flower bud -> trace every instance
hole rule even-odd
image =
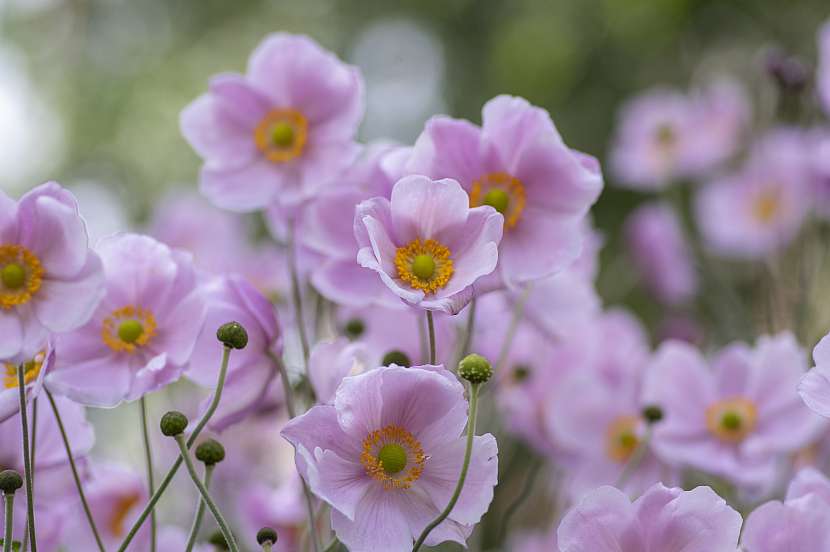
[[[237,349],[244,349],[248,342],[248,335],[246,329],[239,323],[234,321],[221,325],[217,331],[217,339],[227,347]]]
[[[229,550],[229,547],[225,538],[221,531],[216,531],[210,535],[208,540],[209,544],[213,545],[218,550]]]
[[[170,411],[164,414],[160,422],[160,427],[163,434],[169,437],[174,437],[184,432],[188,424],[188,419],[183,413],[176,411]]]
[[[264,527],[258,531],[257,536],[257,540],[258,544],[262,545],[268,542],[272,544],[276,544],[278,539],[277,532],[272,528],[268,527]]]
[[[21,488],[23,484],[23,480],[21,476],[17,471],[11,470],[5,470],[0,473],[0,490],[5,494],[14,494],[17,490]]]
[[[484,357],[474,353],[468,355],[461,360],[458,366],[458,375],[473,384],[479,384],[487,382],[492,375],[493,371],[490,362]]]
[[[663,412],[661,408],[657,405],[648,405],[642,410],[642,415],[648,424],[653,424],[658,422],[663,419]]]
[[[219,463],[225,459],[225,449],[219,442],[213,439],[209,439],[197,445],[195,452],[195,457],[200,461],[207,465],[211,466]]]
[[[404,367],[411,367],[411,361],[407,355],[403,352],[399,350],[391,350],[385,354],[381,362],[381,366],[388,366],[392,364]]]
[[[361,337],[365,331],[365,324],[361,319],[357,318],[353,318],[347,321],[343,329],[344,334],[350,339],[353,340],[357,339]]]

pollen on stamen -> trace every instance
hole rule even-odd
[[[156,332],[157,326],[155,318],[150,311],[130,305],[115,310],[106,318],[102,324],[101,336],[104,343],[114,351],[132,353],[149,342]]]
[[[308,137],[308,121],[301,113],[293,109],[274,109],[264,116],[254,131],[254,140],[257,147],[268,160],[277,163],[282,163],[290,161],[298,157],[303,153]]]
[[[362,445],[361,461],[367,474],[381,483],[386,490],[410,488],[421,476],[427,459],[421,445],[415,437],[405,429],[396,425],[389,425],[366,435]]]
[[[519,222],[526,203],[526,196],[524,187],[520,180],[506,173],[500,172],[494,172],[483,176],[473,182],[469,194],[471,207],[477,207],[483,205],[490,205],[503,215],[505,220],[504,225],[506,229],[512,228]]]
[[[397,249],[394,261],[399,278],[409,284],[412,288],[421,290],[428,294],[433,293],[447,285],[454,271],[451,254],[448,248],[435,240],[430,239],[426,240],[415,239],[407,245]]]
[[[7,309],[28,303],[41,287],[44,270],[40,261],[36,255],[24,247],[17,245],[0,245],[0,308]]]

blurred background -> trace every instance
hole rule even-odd
[[[117,225],[122,220],[145,221],[155,203],[172,187],[196,188],[199,160],[178,132],[180,109],[205,90],[209,76],[220,71],[243,71],[249,53],[267,33],[278,30],[306,33],[363,70],[367,83],[367,114],[360,134],[363,139],[391,138],[406,143],[412,142],[429,116],[441,112],[479,122],[482,103],[498,93],[518,94],[549,110],[568,144],[605,160],[619,106],[626,98],[656,84],[686,89],[725,73],[747,83],[756,111],[768,109],[775,86],[764,73],[765,54],[775,47],[800,57],[811,69],[815,61],[815,30],[828,13],[827,0],[784,2],[777,0],[407,0],[392,2],[377,0],[233,1],[207,0],[0,0],[0,188],[15,195],[49,178],[75,188],[83,204],[96,204],[96,223]],[[624,217],[643,196],[613,186],[613,175],[606,171],[607,188],[594,210],[595,222],[606,238],[599,288],[607,299],[633,305],[649,321],[649,300],[626,287],[609,290],[609,282],[626,281],[627,266],[611,260]]]

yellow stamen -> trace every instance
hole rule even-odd
[[[0,308],[8,310],[15,306],[25,304],[29,301],[41,287],[44,270],[38,257],[24,247],[17,245],[0,245]]]
[[[27,385],[36,380],[39,375],[46,357],[45,352],[41,352],[24,364],[24,385]],[[8,362],[4,363],[5,373],[3,377],[3,387],[7,389],[15,388],[18,386],[17,365]]]
[[[254,132],[254,139],[257,147],[268,160],[277,163],[287,162],[301,155],[307,142],[308,123],[306,118],[298,111],[291,109],[273,109],[260,122]]]
[[[469,195],[471,208],[483,205],[490,205],[503,214],[505,219],[505,228],[509,229],[515,226],[519,221],[526,202],[525,191],[521,181],[503,172],[488,173],[472,183]]]
[[[717,401],[706,409],[706,424],[709,431],[721,440],[732,443],[738,443],[744,440],[755,428],[757,424],[757,410],[754,404],[750,400],[740,397]]]
[[[454,271],[449,249],[435,240],[430,239],[423,241],[416,239],[405,246],[397,249],[394,261],[399,277],[413,288],[421,290],[428,294],[434,293],[448,283]]]
[[[112,516],[109,522],[108,527],[112,535],[122,538],[125,534],[125,523],[130,512],[135,506],[139,504],[141,497],[136,493],[120,498],[112,511]]]
[[[157,326],[155,319],[151,312],[141,308],[130,305],[113,311],[104,321],[102,325],[102,339],[113,351],[132,353],[149,342],[156,332]]]
[[[773,221],[779,211],[780,205],[779,197],[777,193],[773,191],[767,191],[758,196],[754,201],[752,205],[752,212],[756,219],[763,224],[768,224]]]
[[[421,445],[413,435],[405,429],[396,425],[389,425],[383,428],[369,433],[362,443],[361,461],[367,474],[381,483],[386,490],[397,489],[408,489],[422,474],[426,457]]]
[[[610,424],[606,432],[606,452],[609,458],[620,463],[624,463],[628,461],[638,447],[640,440],[637,430],[641,420],[638,416],[625,415],[617,418]]]

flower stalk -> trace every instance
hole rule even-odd
[[[37,547],[35,527],[33,483],[27,410],[26,399],[25,376],[25,363],[18,364],[17,374],[19,394],[20,417],[21,419],[24,461],[24,474],[27,503],[27,524],[28,534],[31,542],[32,552],[37,552]]]
[[[155,491],[154,474],[152,458],[152,453],[147,420],[147,410],[146,399],[142,396],[140,400],[140,413],[142,432],[146,461],[147,479],[149,492],[151,496]],[[155,509],[153,508],[150,514],[150,530],[151,534],[150,549],[151,552],[156,552],[157,542],[157,523]]]

